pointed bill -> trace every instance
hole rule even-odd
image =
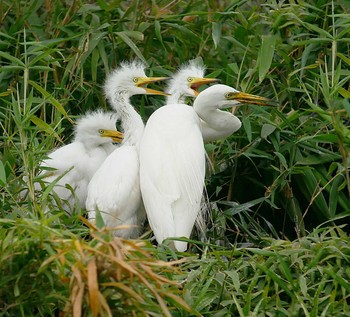
[[[204,78],[194,77],[190,83],[190,87],[194,92],[195,96],[198,96],[199,92],[198,90],[200,86],[207,84],[216,83],[214,82],[218,82],[221,80],[214,78]]]
[[[143,78],[139,78],[139,80],[136,85],[139,87],[141,87],[146,90],[147,94],[154,95],[159,95],[168,96],[170,95],[164,92],[152,89],[145,87],[144,86],[150,83],[156,82],[157,81],[161,81],[169,79],[169,77],[145,77]]]
[[[108,137],[112,139],[115,142],[121,143],[123,141],[124,135],[124,134],[116,130],[101,130],[100,135],[103,137]]]
[[[230,99],[239,101],[241,103],[252,104],[256,105],[269,106],[275,106],[277,103],[278,102],[264,97],[263,97],[242,92],[239,92],[232,94],[232,98],[231,96]]]

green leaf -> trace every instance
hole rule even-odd
[[[164,50],[166,50],[161,33],[161,25],[159,21],[155,21],[155,34],[158,40],[161,44],[162,45]]]
[[[30,119],[41,131],[43,131],[49,135],[52,135],[58,140],[62,143],[63,143],[63,141],[50,125],[46,123],[46,122],[34,115],[32,115],[31,114]]]
[[[288,170],[288,166],[287,162],[285,158],[282,154],[278,152],[274,152],[274,154],[278,157],[281,164],[286,170]]]
[[[222,24],[218,22],[212,22],[212,37],[214,44],[215,50],[218,46],[221,38],[222,28]]]
[[[128,35],[129,32],[124,31],[122,32],[116,32],[117,35],[131,48],[138,58],[142,60],[143,62],[147,64],[147,62],[143,55],[139,49],[136,45],[130,38]]]
[[[242,119],[242,123],[245,131],[247,135],[247,137],[250,143],[252,140],[252,132],[251,123],[249,119],[250,118],[245,117]]]
[[[82,54],[80,62],[81,65],[83,65],[85,61],[95,49],[100,42],[103,37],[108,33],[106,32],[95,32],[90,35],[90,38],[87,43],[88,43],[88,50]]]
[[[303,295],[306,297],[308,293],[308,290],[306,280],[304,276],[302,275],[300,275],[298,280],[299,282],[300,289]]]
[[[0,186],[5,186],[7,182],[6,174],[3,162],[0,159]]]
[[[0,57],[2,57],[8,60],[17,65],[21,66],[21,69],[25,68],[25,64],[22,61],[15,57],[3,51],[0,51]]]
[[[122,33],[128,36],[129,37],[134,39],[138,41],[143,41],[144,39],[144,34],[142,32],[136,31],[123,31]]]
[[[91,76],[93,81],[96,82],[97,80],[97,75],[98,63],[100,55],[99,54],[99,50],[94,50],[92,51],[91,64]]]
[[[276,126],[269,124],[265,124],[262,126],[261,133],[261,138],[265,139],[272,133],[276,130]]]
[[[259,81],[261,82],[265,77],[270,68],[274,54],[276,41],[276,36],[272,35],[267,35],[269,36],[262,36],[262,43],[259,54],[258,59],[258,63]]]
[[[343,180],[343,176],[339,175],[333,180],[332,184],[329,197],[329,209],[330,215],[333,219],[335,217],[338,204],[339,200],[339,187]]]
[[[105,223],[100,211],[98,210],[96,210],[96,216],[95,223],[96,227],[101,229],[102,228],[105,226]]]
[[[57,178],[48,185],[42,194],[41,199],[41,201],[45,201],[50,193],[53,189],[54,187],[60,180],[61,179],[75,167],[73,165],[72,167],[60,175],[57,175]]]
[[[73,124],[75,123],[69,118],[67,113],[64,108],[55,98],[39,85],[33,81],[29,79],[28,83],[34,87],[36,89],[53,105],[67,120]]]
[[[344,99],[343,102],[343,104],[348,116],[350,117],[350,104],[348,100]]]
[[[350,91],[347,90],[342,87],[338,87],[340,88],[338,90],[340,95],[345,98],[350,98]]]
[[[318,27],[316,24],[312,24],[304,22],[306,23],[303,24],[311,30],[328,39],[333,39],[333,36],[328,32],[322,28]]]
[[[230,277],[235,288],[238,293],[240,290],[240,278],[239,274],[235,271],[234,270],[230,270],[228,271],[224,271],[225,274]]]
[[[350,58],[338,52],[337,55],[340,59],[344,61],[347,65],[350,65]]]

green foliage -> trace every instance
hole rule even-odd
[[[125,316],[133,316],[147,311],[164,316],[171,316],[170,311],[175,308],[187,311],[196,314],[178,295],[178,290],[175,282],[164,277],[165,273],[176,273],[175,263],[158,261],[151,255],[150,246],[146,249],[145,243],[113,239],[109,232],[97,231],[93,227],[90,232],[91,238],[89,242],[81,238],[89,232],[86,228],[74,233],[63,226],[54,226],[54,218],[41,220],[24,218],[16,220],[4,219],[0,221],[2,227],[0,231],[0,265],[2,273],[0,279],[0,306],[1,316],[54,316],[59,311],[66,316],[105,316],[115,316],[121,314]]]
[[[75,117],[89,110],[108,107],[101,86],[107,73],[121,61],[137,58],[147,61],[149,75],[168,76],[185,61],[194,58],[202,58],[208,67],[208,76],[220,78],[222,82],[243,91],[278,100],[280,106],[273,108],[240,106],[236,114],[242,120],[242,128],[228,139],[205,145],[213,168],[208,170],[207,189],[212,208],[208,221],[206,243],[195,242],[192,248],[202,254],[199,258],[178,266],[181,272],[190,272],[183,289],[186,302],[203,315],[214,316],[236,315],[243,316],[277,315],[338,316],[349,314],[347,306],[349,289],[344,282],[349,279],[347,237],[340,229],[324,231],[315,227],[347,224],[350,213],[350,161],[349,46],[350,4],[346,1],[313,0],[308,2],[258,1],[95,1],[5,1],[0,1],[0,196],[0,265],[2,274],[0,292],[0,311],[5,307],[5,315],[53,315],[56,309],[64,309],[72,294],[88,293],[87,288],[72,289],[62,275],[84,280],[89,270],[105,277],[98,261],[90,262],[97,252],[108,254],[109,240],[100,243],[81,240],[88,232],[77,216],[68,217],[53,200],[50,186],[41,192],[34,189],[39,163],[50,150],[69,141]],[[146,121],[149,115],[163,103],[159,97],[133,97],[133,103]],[[151,294],[140,306],[156,315],[165,313],[153,306],[159,306],[156,293]],[[109,302],[117,311],[130,303],[120,302],[109,286],[104,284],[103,296],[111,296]],[[184,304],[161,296],[174,315],[186,315]],[[156,257],[167,259],[178,255],[166,249],[148,249]],[[83,296],[80,303],[96,315],[97,306],[89,303],[89,295]],[[61,248],[69,250],[63,264],[56,258]],[[171,280],[182,274],[165,271],[159,273]],[[82,245],[82,253],[77,254],[71,244],[73,240]],[[48,205],[53,211],[53,218],[47,219],[43,212]],[[241,243],[255,243],[250,249],[231,247]],[[272,245],[262,248],[257,247],[267,241]],[[76,216],[85,211],[77,209]],[[285,237],[289,238],[295,242],[284,241]]]
[[[264,241],[265,247],[235,247],[231,250],[208,249],[201,257],[188,262],[185,266],[188,271],[184,292],[187,302],[204,316],[347,316],[350,312],[348,303],[350,287],[348,282],[350,277],[349,262],[350,258],[349,239],[348,235],[339,228],[327,230],[316,229],[308,236],[295,241],[277,240],[268,239]],[[185,313],[178,316],[189,316]]]

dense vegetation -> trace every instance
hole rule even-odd
[[[350,174],[349,85],[350,3],[346,1],[199,1],[81,1],[5,0],[0,2],[0,193],[0,316],[7,316],[119,316],[195,316],[349,316],[350,244],[348,223],[350,212]],[[207,188],[212,210],[208,218],[206,239],[194,235],[189,253],[177,254],[164,246],[152,247],[147,227],[140,241],[113,240],[108,232],[92,227],[83,219],[84,211],[77,209],[71,217],[52,205],[51,186],[40,192],[34,190],[38,165],[48,152],[70,140],[73,120],[89,109],[108,108],[101,87],[105,77],[120,61],[140,58],[149,65],[148,75],[169,75],[184,62],[193,58],[202,58],[207,67],[208,76],[220,78],[222,82],[243,91],[278,100],[279,107],[240,106],[237,113],[243,124],[239,132],[226,139],[206,145],[212,167],[208,169]],[[131,100],[145,120],[164,100],[154,97],[138,97]],[[47,206],[54,209],[50,218],[42,212]]]

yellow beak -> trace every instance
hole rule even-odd
[[[139,78],[138,82],[136,84],[137,87],[142,87],[146,90],[147,94],[154,95],[159,95],[168,96],[170,95],[164,92],[152,89],[145,87],[144,86],[150,83],[156,82],[157,81],[161,81],[169,79],[168,77],[146,77],[144,78]]]
[[[218,82],[221,80],[214,78],[203,78],[195,77],[190,83],[190,87],[194,92],[197,97],[199,93],[198,88],[203,85],[213,83]]]
[[[124,137],[124,134],[116,130],[102,130],[101,136],[104,137],[108,137],[110,138],[115,142],[121,143]]]
[[[267,98],[242,92],[238,92],[234,94],[228,99],[236,100],[240,102],[241,103],[252,104],[257,105],[268,106],[272,106],[276,105],[277,101],[272,100]]]

